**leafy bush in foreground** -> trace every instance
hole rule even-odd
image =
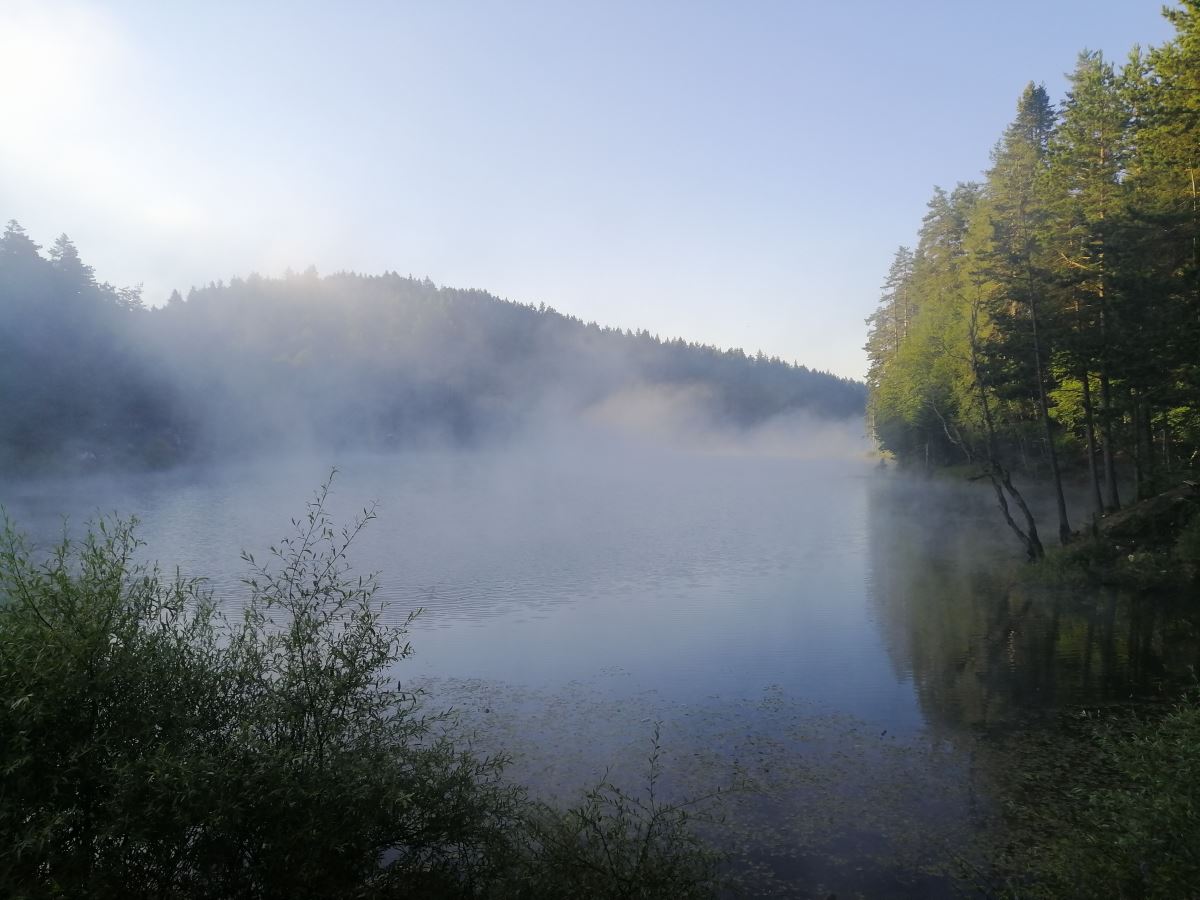
[[[1200,882],[1200,704],[1193,696],[1163,716],[1144,721],[1117,719],[1094,726],[1087,744],[1076,744],[1076,752],[1091,748],[1092,760],[1084,760],[1073,776],[1033,777],[1040,796],[1039,808],[1019,810],[1023,822],[1035,837],[1008,865],[1021,864],[1025,876],[1020,887],[1010,883],[1006,897],[1149,898],[1193,897]]]
[[[250,557],[249,599],[239,620],[225,619],[200,584],[136,563],[133,523],[101,524],[76,544],[66,539],[41,562],[9,525],[0,538],[0,893],[6,896],[239,897],[693,897],[713,894],[716,858],[690,832],[686,807],[629,797],[605,785],[595,789],[574,809],[561,811],[536,803],[502,777],[504,759],[477,755],[454,739],[446,717],[424,713],[418,696],[392,686],[393,666],[411,653],[403,624],[387,624],[374,597],[375,579],[350,576],[345,551],[373,511],[336,532],[325,510],[327,483],[309,505],[307,516],[262,566]]]
[[[690,900],[712,896],[718,877],[718,858],[692,829],[694,809],[702,807],[721,792],[677,803],[663,803],[656,792],[661,775],[659,733],[656,725],[646,776],[644,796],[635,796],[607,781],[591,787],[578,805],[563,812],[539,803],[526,820],[525,839],[531,842],[524,857],[533,861],[535,869],[525,882],[539,885],[548,897],[618,897],[627,900],[650,900],[657,897]]]

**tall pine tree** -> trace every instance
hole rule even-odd
[[[1028,384],[1035,399],[1056,501],[1060,542],[1069,543],[1071,535],[1054,432],[1049,407],[1050,364],[1057,325],[1046,236],[1050,223],[1050,210],[1046,197],[1049,148],[1056,117],[1044,87],[1029,84],[1019,100],[1017,113],[993,153],[993,165],[987,174],[981,211],[977,266],[988,297],[990,315],[997,325],[995,350],[1008,366],[1013,385]]]

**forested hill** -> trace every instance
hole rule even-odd
[[[902,247],[896,254],[878,311],[869,321],[869,414],[880,443],[902,458],[928,464],[972,462],[992,480],[1001,503],[1014,500],[1011,523],[1032,557],[1042,554],[1035,523],[1023,508],[1009,474],[1022,470],[1042,476],[1055,490],[1058,532],[1064,542],[1093,514],[1101,516],[1131,499],[1148,497],[1192,473],[1200,462],[1200,83],[1200,1],[1188,0],[1164,13],[1176,27],[1175,38],[1116,67],[1097,53],[1080,54],[1066,96],[1055,105],[1042,87],[1031,84],[1018,100],[1016,117],[999,138],[985,180],[934,193],[914,252]],[[1087,483],[1088,507],[1071,513],[1064,499],[1063,481],[1071,478]]]
[[[386,448],[438,441],[473,443],[570,416],[612,415],[641,404],[645,415],[698,420],[743,429],[796,410],[833,419],[863,414],[864,385],[776,359],[585,323],[547,308],[512,303],[478,290],[458,290],[391,273],[379,276],[298,274],[275,279],[252,276],[173,295],[164,307],[147,308],[136,291],[100,283],[65,235],[45,254],[14,221],[0,241],[0,459],[11,466],[49,460],[154,465],[245,450],[319,446]]]

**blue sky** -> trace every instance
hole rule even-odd
[[[74,0],[3,0],[0,17],[0,219],[18,218],[42,244],[66,230],[102,278],[120,284],[144,282],[146,300],[160,303],[170,290],[254,271],[272,274],[313,264],[322,272],[395,270],[557,308],[587,320],[755,350],[858,378],[864,373],[863,328],[896,245],[912,242],[933,185],[977,178],[1026,81],[1042,81],[1057,100],[1079,49],[1100,49],[1120,61],[1134,43],[1157,44],[1171,36],[1156,0],[1009,0],[1005,2],[519,2],[78,2]]]

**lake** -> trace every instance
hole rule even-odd
[[[730,850],[749,896],[802,896],[861,891],[877,897],[948,894],[947,860],[970,867],[997,821],[1002,779],[986,749],[993,735],[1076,708],[1159,696],[1200,662],[1197,622],[1179,605],[1103,593],[1037,592],[1014,584],[1011,564],[1020,550],[1002,530],[985,489],[881,472],[856,453],[832,457],[796,449],[656,448],[621,441],[548,439],[503,449],[254,462],[138,476],[93,477],[0,484],[0,499],[19,526],[41,544],[103,510],[139,517],[146,556],[202,577],[230,609],[243,595],[241,549],[263,558],[336,463],[331,509],[341,522],[374,501],[378,515],[352,547],[353,567],[380,572],[380,594],[398,620],[418,606],[424,610],[409,634],[416,652],[397,672],[406,685],[423,686],[435,707],[454,706],[482,749],[503,748],[514,754],[513,775],[543,794],[565,796],[601,776],[636,786],[659,724],[668,790],[681,796],[752,783],[719,803],[727,822],[712,832]]]

